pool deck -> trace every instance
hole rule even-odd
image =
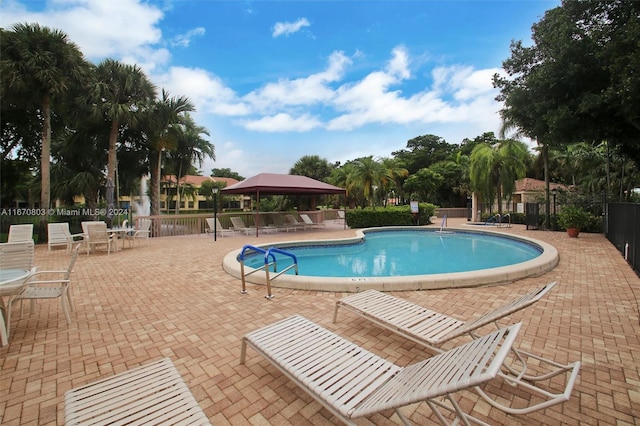
[[[325,229],[254,236],[223,237],[214,242],[211,235],[158,238],[118,253],[81,255],[76,263],[72,290],[76,308],[71,325],[67,325],[58,300],[38,302],[36,313],[29,315],[27,302],[22,320],[17,306],[14,310],[9,345],[0,348],[0,425],[52,425],[64,423],[64,393],[70,389],[164,357],[171,358],[198,402],[214,425],[338,425],[340,421],[249,348],[246,365],[239,365],[240,341],[245,333],[293,314],[300,314],[399,365],[407,365],[432,355],[421,347],[344,311],[336,324],[331,323],[336,300],[347,294],[273,288],[274,298],[267,301],[265,286],[248,284],[249,295],[240,295],[241,282],[222,271],[222,260],[227,253],[244,245],[308,238],[330,239],[351,236],[355,232],[330,223]],[[541,424],[640,425],[640,320],[639,315],[640,279],[602,234],[581,234],[576,240],[561,232],[529,231],[519,224],[511,228],[498,228],[498,232],[529,236],[557,247],[560,259],[557,267],[541,276],[495,286],[390,293],[413,302],[462,319],[472,318],[546,282],[559,282],[541,302],[512,317],[523,324],[516,345],[559,362],[581,361],[582,367],[570,401],[526,416],[507,415],[491,407],[471,391],[458,392],[457,399],[464,409],[492,424],[518,425]],[[41,269],[66,268],[69,256],[63,249],[50,252],[42,245],[36,248],[36,265]],[[416,424],[430,424],[437,420],[427,405],[421,402],[400,410]],[[356,421],[363,425],[401,424],[399,418],[390,410]],[[526,402],[527,396],[503,385],[488,387],[489,392],[517,403]],[[449,227],[464,225],[464,221],[449,219]]]

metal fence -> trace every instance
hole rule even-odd
[[[640,204],[624,203],[608,203],[606,214],[606,229],[605,234],[607,238],[621,253],[637,274],[640,276]]]

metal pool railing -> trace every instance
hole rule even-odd
[[[285,251],[272,246],[268,250],[250,245],[246,245],[242,248],[238,258],[240,264],[242,283],[242,289],[241,294],[247,294],[245,277],[258,271],[264,270],[266,275],[267,294],[266,298],[270,299],[274,297],[271,291],[271,281],[291,269],[295,267],[295,274],[298,275],[298,266],[297,257],[291,253]],[[245,274],[244,268],[244,264],[247,252],[251,251],[264,254],[264,262],[263,266],[256,268],[252,271]],[[277,272],[277,264],[276,253],[293,258],[293,264],[285,268],[281,271]],[[270,273],[269,269],[273,265],[273,272],[277,274],[270,278]]]

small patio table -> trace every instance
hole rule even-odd
[[[10,302],[5,305],[3,297],[8,296],[9,301],[19,295],[22,291],[27,280],[31,273],[31,270],[11,268],[0,268],[0,306],[4,312],[0,317],[0,346],[4,346],[8,344],[8,338],[7,327],[8,317],[7,306],[11,306]]]
[[[116,235],[116,238],[122,239],[122,249],[124,249],[125,240],[126,235],[135,231],[135,227],[114,227],[112,228],[108,228],[107,231],[108,233]],[[115,251],[117,251],[117,243],[113,246],[115,247]]]

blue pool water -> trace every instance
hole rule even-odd
[[[542,249],[534,244],[506,237],[460,231],[442,233],[422,230],[386,230],[366,232],[364,241],[358,243],[304,246],[289,246],[282,244],[276,247],[296,255],[298,261],[299,275],[329,277],[380,277],[422,275],[470,271],[500,267],[528,261],[541,255]],[[264,255],[250,255],[245,260],[245,266],[257,268],[264,266]],[[277,254],[278,270],[282,270],[292,263],[291,258]],[[293,269],[286,273],[294,274]]]

